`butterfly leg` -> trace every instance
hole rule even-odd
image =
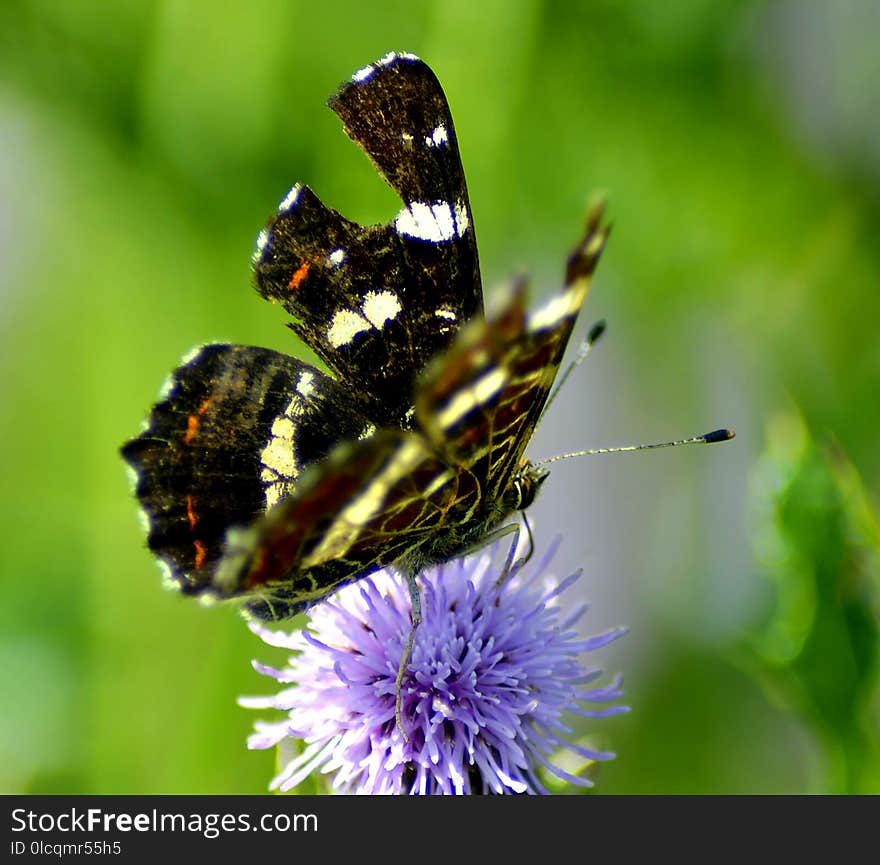
[[[464,558],[477,552],[510,535],[514,535],[513,546],[515,549],[517,543],[520,530],[519,524],[512,523],[493,530],[476,542],[457,555],[457,558]]]
[[[410,594],[412,611],[411,618],[411,628],[401,658],[396,680],[395,717],[396,725],[406,742],[410,741],[402,723],[402,686],[405,673],[412,653],[416,631],[421,621],[421,600],[420,591],[415,573],[407,572],[406,577]]]
[[[514,568],[519,569],[531,558],[534,548],[530,525],[523,510],[522,515],[524,520],[529,541],[529,549],[526,555],[518,560],[513,559],[518,547],[521,529],[518,523],[512,523],[493,530],[463,552],[461,558],[470,555],[510,535],[513,535],[505,564],[500,575],[496,581],[496,586],[504,583]]]
[[[521,530],[520,526],[515,523],[504,526],[491,532],[476,545],[467,552],[472,552],[509,535],[513,535],[502,572],[495,582],[496,587],[503,585],[513,571],[520,569],[530,560],[534,552],[534,542],[530,524],[524,509],[521,513],[529,545],[525,555],[517,559],[515,557],[518,548]]]
[[[534,542],[530,524],[525,511],[521,511],[522,517],[528,540],[528,550],[525,555],[514,561],[514,557],[518,547],[520,532],[520,527],[514,523],[514,536],[508,554],[504,569],[499,577],[496,581],[496,586],[502,585],[507,579],[513,570],[518,570],[528,563],[534,552]]]

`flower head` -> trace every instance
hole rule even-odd
[[[396,675],[410,628],[410,600],[404,580],[385,571],[346,587],[312,610],[311,630],[284,634],[254,623],[249,627],[268,644],[296,650],[284,669],[276,669],[254,662],[256,670],[292,686],[269,698],[241,698],[242,706],[284,710],[288,716],[279,722],[257,722],[248,747],[268,748],[293,738],[304,744],[272,782],[271,787],[288,791],[314,771],[332,774],[332,787],[339,792],[447,794],[547,792],[538,775],[544,769],[573,784],[585,786],[591,783],[554,765],[553,754],[564,748],[589,761],[609,759],[615,756],[566,741],[565,713],[596,718],[627,711],[626,707],[610,704],[621,696],[619,678],[604,686],[590,686],[602,672],[582,665],[580,655],[606,645],[624,632],[623,627],[583,639],[574,628],[586,606],[564,613],[558,602],[561,594],[579,577],[580,571],[559,583],[543,574],[556,545],[533,568],[514,565],[503,581],[490,553],[459,559],[420,576],[423,610],[402,690],[402,715],[408,742],[395,724]]]

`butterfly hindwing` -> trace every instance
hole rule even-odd
[[[460,328],[483,310],[476,245],[466,187],[450,112],[438,81],[426,64],[410,55],[391,55],[359,72],[337,92],[329,104],[344,121],[347,133],[364,149],[402,199],[404,205],[397,217],[386,225],[360,226],[328,207],[306,186],[295,185],[261,235],[253,262],[259,291],[268,299],[281,303],[294,319],[290,326],[349,388],[360,411],[382,426],[410,426],[416,378],[432,358],[447,348]]]
[[[148,545],[168,568],[171,579],[189,594],[213,589],[213,575],[222,557],[226,533],[230,526],[249,525],[294,488],[301,471],[313,462],[323,460],[339,439],[356,439],[370,424],[352,408],[344,390],[325,374],[299,360],[267,349],[238,345],[210,344],[197,349],[173,374],[163,398],[153,409],[143,432],[124,446],[122,453],[137,475],[136,490],[149,523]]]

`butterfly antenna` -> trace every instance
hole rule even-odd
[[[702,435],[672,441],[628,446],[593,449],[569,453],[548,458],[534,463],[535,466],[545,466],[560,460],[576,457],[592,455],[628,452],[679,446],[693,444],[710,444],[729,440],[735,437],[735,433],[729,429],[718,429]]]
[[[568,366],[557,382],[541,413],[539,420],[543,418],[574,369],[582,363],[592,348],[606,330],[606,323],[603,319],[594,324],[580,346],[576,357]]]

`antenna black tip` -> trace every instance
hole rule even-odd
[[[718,429],[705,434],[701,437],[705,443],[713,443],[730,440],[735,437],[734,431],[727,429]]]
[[[604,333],[606,329],[606,321],[603,319],[594,323],[589,332],[586,341],[588,345],[592,346]]]

